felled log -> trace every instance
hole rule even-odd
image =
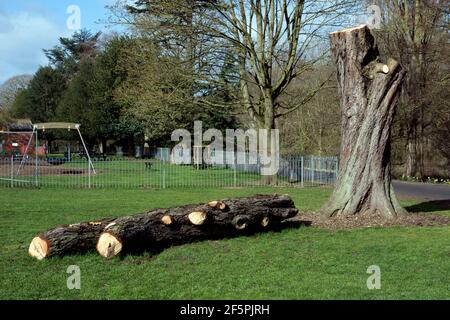
[[[260,195],[251,197],[214,201],[201,205],[188,205],[175,208],[159,209],[144,214],[119,218],[108,225],[100,236],[96,248],[100,255],[106,258],[117,256],[121,253],[158,252],[165,248],[175,245],[183,244],[206,239],[210,240],[231,237],[273,229],[280,226],[283,220],[294,217],[298,212],[291,198],[286,195]]]
[[[34,257],[41,260],[47,257],[68,254],[85,252],[94,249],[100,235],[108,224],[115,220],[115,218],[105,218],[105,219],[68,225],[63,225],[42,233],[35,237],[30,244],[28,252],[30,256]]]

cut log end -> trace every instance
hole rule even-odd
[[[49,251],[49,247],[47,241],[39,237],[35,237],[30,244],[28,252],[30,256],[35,258],[39,260],[42,260],[48,255]]]
[[[118,255],[122,250],[122,244],[117,238],[112,235],[108,233],[104,233],[100,235],[97,245],[97,250],[100,255],[105,258],[108,259]]]
[[[161,219],[162,223],[166,225],[171,225],[172,223],[173,222],[171,217],[167,215],[165,217],[164,215]]]
[[[237,216],[233,219],[232,223],[238,231],[239,230],[243,230],[247,228],[249,220],[247,216]]]
[[[363,29],[368,27],[367,26],[366,24],[364,24],[354,27],[348,28],[333,32],[330,33],[330,35],[334,35],[340,33],[347,33],[355,31],[359,29]]]
[[[388,65],[379,63],[380,64],[377,64],[375,68],[375,72],[380,73],[388,74],[389,73],[389,69]]]
[[[207,214],[204,212],[193,212],[188,215],[189,220],[193,225],[197,225],[198,226],[204,224],[205,220],[206,222]]]
[[[218,205],[219,201],[211,201],[208,203],[208,207],[209,206],[213,208],[214,208]]]
[[[209,206],[213,208],[217,208],[223,211],[224,210],[228,207],[227,206],[224,202],[220,201],[212,201],[208,203]]]
[[[223,202],[219,202],[218,208],[223,211],[223,210],[227,209],[227,205]]]
[[[268,217],[264,217],[261,222],[261,226],[263,227],[267,227],[269,224],[269,219]]]

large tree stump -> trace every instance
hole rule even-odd
[[[28,252],[30,256],[34,257],[41,260],[47,257],[59,255],[83,252],[94,249],[100,235],[108,224],[115,220],[115,218],[106,218],[100,220],[60,226],[40,234],[34,238],[30,244]]]
[[[362,26],[337,32],[330,34],[332,54],[336,65],[341,99],[342,117],[342,140],[340,160],[340,172],[332,196],[321,210],[326,216],[351,215],[361,213],[380,213],[388,217],[393,217],[405,211],[397,201],[391,184],[390,165],[390,143],[391,127],[398,98],[405,73],[397,61],[390,59],[386,64],[380,61],[378,48],[368,26]]]
[[[167,247],[202,240],[237,236],[272,229],[280,225],[282,221],[295,216],[298,212],[289,196],[283,195],[273,195],[215,201],[202,205],[189,205],[176,208],[154,210],[148,213],[135,216],[123,217],[116,220],[107,227],[101,235],[97,244],[97,250],[102,257],[109,258],[116,256],[121,253],[158,252]]]

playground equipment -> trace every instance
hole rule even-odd
[[[89,176],[91,168],[95,176],[96,172],[84,140],[80,131],[80,124],[73,123],[59,122],[54,122],[50,123],[42,123],[33,125],[33,130],[24,153],[22,160],[17,172],[18,176],[25,163],[29,158],[28,154],[30,147],[32,143],[33,137],[35,137],[35,151],[38,147],[38,131],[41,130],[44,132],[49,129],[65,129],[69,130],[69,131],[73,129],[77,131],[80,138],[86,155],[89,163]],[[66,161],[57,160],[53,159],[47,159],[47,163],[55,165],[56,164],[62,164]],[[39,164],[37,151],[35,152],[36,164],[36,177],[37,177]]]

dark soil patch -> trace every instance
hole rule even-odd
[[[63,170],[61,171],[61,175],[80,175],[84,174],[83,170],[77,170],[72,169],[68,170]]]
[[[341,217],[336,217],[326,218],[316,212],[300,212],[299,215],[292,219],[291,220],[300,222],[306,224],[310,223],[311,226],[316,227],[334,230],[359,228],[382,227],[402,226],[409,227],[443,226],[447,226],[450,225],[450,217],[418,213],[411,213],[399,216],[393,219],[388,219],[381,215],[365,214]]]
[[[38,169],[39,173],[39,176],[54,176],[69,175],[88,176],[90,170],[83,168],[68,168],[63,166],[51,165],[40,165]],[[21,168],[17,176],[20,177],[32,177],[36,175],[36,170],[35,166],[28,163]],[[0,176],[9,176],[11,171],[10,165],[0,165]],[[19,168],[19,164],[15,164],[14,169],[14,174],[16,175]]]

